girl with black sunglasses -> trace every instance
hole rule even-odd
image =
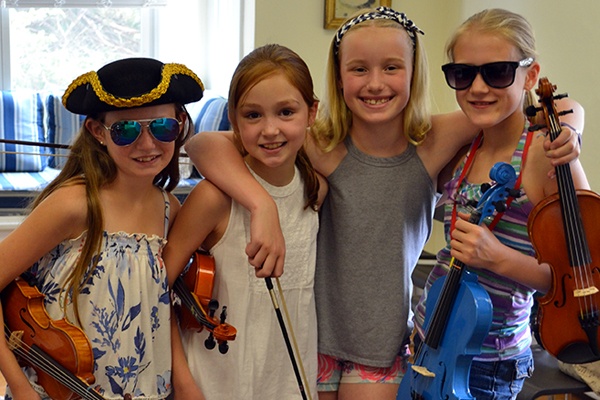
[[[192,71],[180,64],[165,64],[155,59],[136,58],[114,61],[95,71],[80,76],[68,87],[62,101],[69,111],[87,116],[73,145],[66,164],[56,179],[46,187],[32,205],[32,211],[19,227],[0,243],[0,288],[5,288],[21,275],[44,296],[44,308],[52,320],[68,321],[84,333],[90,346],[94,382],[82,392],[74,392],[85,398],[123,398],[128,393],[132,399],[166,399],[171,392],[171,354],[170,293],[162,253],[168,229],[181,205],[170,191],[177,185],[179,178],[179,149],[193,132],[193,124],[183,105],[201,99],[203,92],[202,82]],[[7,399],[43,399],[52,397],[33,367],[26,367],[21,371],[6,341],[0,339],[0,369],[8,384]],[[4,317],[15,306],[3,297]]]
[[[529,322],[534,292],[546,292],[552,283],[549,265],[538,263],[527,233],[528,217],[534,206],[547,196],[557,191],[557,183],[547,173],[553,168],[544,148],[545,134],[539,131],[532,132],[524,109],[526,94],[536,87],[541,68],[536,59],[534,35],[530,24],[520,15],[502,9],[489,9],[474,15],[460,26],[447,45],[447,54],[451,62],[442,67],[449,86],[455,90],[457,100],[467,118],[481,130],[467,152],[452,168],[452,178],[445,186],[445,232],[447,244],[437,255],[437,262],[428,278],[424,292],[415,311],[415,323],[418,333],[415,342],[419,343],[426,334],[423,326],[426,307],[434,307],[435,303],[428,301],[429,289],[437,279],[447,275],[453,256],[478,275],[479,282],[487,291],[492,301],[493,313],[491,328],[483,343],[480,355],[475,356],[470,369],[469,386],[471,395],[477,399],[515,399],[533,368]],[[479,225],[468,222],[471,204],[482,197],[481,184],[490,183],[489,172],[496,162],[511,163],[517,174],[516,192],[507,209],[493,224],[489,221]],[[583,126],[583,111],[574,101],[563,101],[561,107],[575,107],[575,113],[562,116],[562,120],[580,130]],[[570,164],[576,189],[590,188],[579,160],[574,159]],[[445,332],[450,337],[461,332]]]

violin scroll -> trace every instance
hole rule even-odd
[[[546,128],[550,130],[551,139],[554,140],[560,132],[559,116],[565,115],[573,112],[573,110],[568,110],[558,111],[555,104],[555,101],[569,96],[565,93],[561,94],[554,94],[557,88],[556,85],[551,84],[548,78],[544,77],[539,79],[538,87],[536,90],[541,106],[537,107],[533,105],[528,106],[525,111],[528,117],[535,117],[539,112],[543,112],[544,124],[536,124],[529,127],[530,132]]]

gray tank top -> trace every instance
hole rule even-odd
[[[390,367],[412,328],[410,304],[412,288],[411,274],[431,232],[433,212],[437,198],[435,187],[419,157],[414,146],[410,145],[401,155],[387,158],[374,157],[358,151],[348,136],[344,142],[349,152],[329,178],[329,192],[320,212],[320,230],[318,236],[315,288],[319,335],[319,352],[353,362],[378,367]]]

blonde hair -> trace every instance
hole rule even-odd
[[[484,34],[489,34],[501,37],[515,47],[520,54],[521,59],[530,57],[535,60],[538,55],[536,49],[534,30],[530,23],[522,16],[507,10],[495,8],[497,9],[487,9],[473,15],[460,25],[447,42],[445,50],[447,58],[451,62],[455,61],[453,52],[457,42],[464,33],[475,31]],[[529,106],[537,103],[534,90],[526,90],[524,95],[523,112],[527,115],[526,111]]]
[[[325,98],[321,101],[317,118],[311,132],[319,146],[322,150],[327,152],[332,150],[345,139],[352,124],[352,112],[345,103],[340,85],[340,72],[339,57],[335,53],[335,36],[330,45],[326,73],[326,89]],[[414,43],[413,62],[413,71],[410,88],[410,97],[404,111],[404,134],[408,141],[416,145],[421,144],[431,127],[431,118],[428,94],[429,90],[428,64],[426,54],[418,34],[406,39]],[[387,19],[370,19],[349,27],[348,31],[353,31],[366,27],[394,28],[405,32],[405,27],[395,21]],[[349,20],[365,12],[375,11],[373,10],[362,10],[347,20]]]
[[[534,31],[531,25],[523,16],[504,9],[499,9],[487,9],[473,15],[464,22],[459,27],[450,38],[446,45],[446,54],[450,62],[454,62],[454,57],[453,52],[457,42],[464,33],[474,31],[485,34],[490,34],[501,37],[513,45],[520,53],[521,58],[525,58],[530,57],[536,60],[537,56]]]
[[[242,59],[238,65],[232,77],[228,98],[229,118],[233,128],[239,150],[245,155],[246,151],[241,145],[237,121],[236,110],[239,104],[254,86],[265,79],[276,74],[282,74],[300,93],[309,110],[317,100],[314,94],[313,83],[309,68],[300,56],[287,47],[275,44],[268,44],[254,50]],[[298,152],[295,162],[304,181],[307,200],[306,206],[316,210],[318,201],[319,182],[315,171],[303,146]]]
[[[70,297],[72,302],[75,317],[79,323],[78,296],[80,291],[90,279],[98,262],[97,256],[100,252],[104,226],[100,195],[101,188],[115,180],[117,176],[117,166],[104,147],[97,141],[86,127],[84,122],[70,150],[69,156],[59,175],[41,192],[31,205],[32,210],[36,207],[46,198],[61,187],[80,184],[85,186],[87,205],[87,231],[81,254],[75,266],[68,276],[63,288],[66,294],[63,306],[65,307]],[[175,148],[173,156],[169,163],[154,179],[153,183],[157,186],[169,191],[175,188],[179,181],[179,152],[184,143],[194,132],[192,119],[183,105],[174,105],[178,114],[185,115],[184,130],[175,141]],[[102,121],[104,114],[86,117]]]

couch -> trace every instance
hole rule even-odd
[[[70,144],[78,132],[84,117],[69,112],[63,107],[60,94],[20,90],[18,91],[2,91],[0,101],[0,138],[7,139],[55,144]],[[34,146],[0,143],[0,215],[23,214],[31,200],[58,174],[65,161],[68,150]],[[185,106],[195,123],[195,132],[222,130],[229,130],[230,126],[227,116],[227,100],[207,90],[200,101]],[[194,185],[202,178],[189,164],[182,164],[182,179],[174,192],[180,199],[184,199]]]

